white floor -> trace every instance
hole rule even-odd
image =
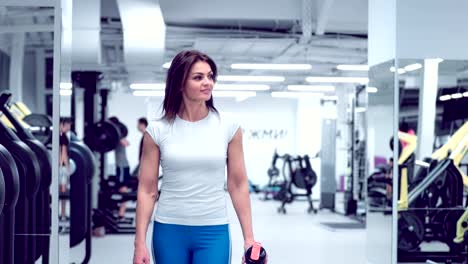
[[[280,203],[273,201],[261,201],[253,195],[252,200],[254,231],[257,240],[263,243],[269,255],[269,264],[310,263],[310,264],[321,263],[333,264],[337,263],[366,263],[365,249],[366,245],[365,240],[366,235],[364,229],[350,230],[333,230],[320,224],[322,222],[352,222],[348,218],[325,211],[321,211],[316,215],[310,215],[306,213],[307,203],[299,201],[287,206],[287,215],[279,215],[276,210]],[[90,263],[123,263],[132,263],[133,247],[133,236],[127,235],[108,235],[102,238],[93,238],[92,245],[92,255]],[[243,243],[241,229],[231,205],[230,210],[231,221],[232,264],[241,263]],[[60,241],[61,263],[80,263],[83,258],[84,248],[83,244],[74,249],[68,250],[67,237],[62,236]]]

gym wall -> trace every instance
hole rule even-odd
[[[38,95],[39,88],[38,90],[39,85],[42,85],[43,88],[45,84],[38,84],[36,80],[36,56],[35,52],[29,51],[30,52],[25,52],[24,56],[23,69],[23,102],[34,112],[38,112],[37,106],[37,102],[36,98]],[[43,101],[45,104],[45,99]]]

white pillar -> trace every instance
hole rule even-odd
[[[25,33],[15,33],[12,38],[12,46],[10,60],[10,70],[9,89],[13,95],[12,101],[23,101],[23,73],[24,51],[25,37]]]
[[[419,90],[419,112],[418,129],[417,133],[418,137],[417,152],[416,158],[421,160],[425,157],[430,157],[433,151],[433,147],[435,128],[436,106],[438,87],[438,69],[439,59],[426,59],[424,63],[423,82],[422,89]]]

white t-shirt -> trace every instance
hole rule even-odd
[[[157,205],[155,216],[156,221],[163,223],[186,225],[219,225],[228,223],[227,204],[224,186],[226,175],[227,148],[229,143],[240,126],[230,117],[223,115],[218,115],[211,111],[204,119],[194,122],[184,120],[177,116],[172,124],[165,120],[151,121],[146,130],[160,148],[160,161],[163,177],[161,187],[161,193]]]

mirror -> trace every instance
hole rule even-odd
[[[465,82],[467,62],[463,61],[436,59],[417,60],[413,59],[399,59],[400,102],[399,109],[399,138],[401,150],[398,163],[399,174],[398,233],[398,262],[417,262],[429,260],[436,262],[446,261],[461,262],[465,260],[464,224],[466,221],[464,192],[466,169],[466,136],[468,129],[466,105],[468,96]]]
[[[57,46],[54,39],[61,34],[54,31],[56,23],[55,19],[56,15],[53,1],[48,3],[24,3],[19,0],[16,4],[0,3],[0,120],[1,181],[4,185],[0,197],[0,252],[0,263],[56,263],[57,249],[57,220],[54,216],[58,198],[55,189],[57,182],[53,175],[56,168],[53,162],[56,150],[53,146],[53,120],[56,108],[53,104],[53,88],[58,64],[53,63]]]

